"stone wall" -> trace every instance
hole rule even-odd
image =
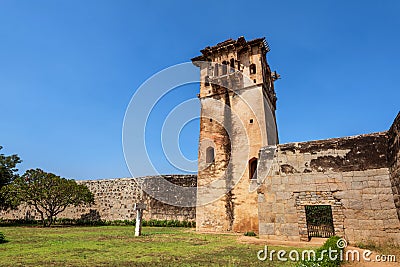
[[[388,155],[388,160],[391,176],[391,181],[392,187],[395,203],[397,210],[398,217],[400,220],[400,112],[396,118],[391,128],[388,133],[389,138]]]
[[[393,197],[389,170],[387,160],[388,136],[386,132],[336,139],[279,145],[271,163],[267,160],[271,151],[270,147],[263,148],[260,152],[260,161],[258,169],[259,177],[258,181],[261,185],[258,191],[260,236],[271,239],[288,240],[298,241],[303,240],[308,240],[308,235],[305,210],[305,205],[331,205],[335,234],[344,237],[352,243],[372,241],[377,243],[393,241],[400,244],[400,225]],[[271,168],[267,167],[272,164]]]
[[[95,199],[95,204],[90,206],[80,207],[72,207],[57,216],[59,218],[79,218],[93,214],[98,214],[102,220],[133,220],[136,216],[134,209],[134,204],[140,200],[141,191],[135,178],[121,178],[119,179],[95,180],[90,180],[78,181],[78,183],[87,185],[90,190],[94,195]],[[194,221],[196,212],[195,207],[185,207],[169,205],[151,197],[147,194],[143,192],[143,198],[148,208],[143,215],[144,220],[154,219],[163,220],[181,220]],[[195,202],[196,196],[196,189],[197,176],[193,175],[164,175],[166,176],[146,177],[145,180],[151,182],[152,185],[156,185],[158,181],[165,180],[180,186],[193,188],[192,195],[183,197],[185,199],[192,198]],[[40,215],[31,208],[27,207],[21,207],[18,211],[0,212],[0,218],[17,219],[32,218],[40,219]],[[175,192],[169,192],[178,198],[179,194]]]

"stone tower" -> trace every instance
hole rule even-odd
[[[200,131],[198,161],[198,185],[196,219],[197,231],[233,231],[237,232],[252,231],[258,232],[258,217],[257,180],[257,162],[260,148],[267,145],[274,145],[278,143],[275,114],[276,106],[276,97],[274,89],[274,82],[279,76],[271,71],[266,59],[266,55],[269,50],[267,42],[262,38],[246,41],[243,36],[235,40],[230,39],[211,47],[207,47],[201,51],[202,55],[192,59],[193,64],[200,68],[200,91],[198,95],[201,105]]]

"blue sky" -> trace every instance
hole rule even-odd
[[[124,113],[135,90],[150,76],[167,67],[184,62],[199,54],[199,50],[229,38],[237,38],[242,35],[249,39],[265,36],[271,47],[268,60],[271,67],[283,76],[276,84],[278,100],[278,129],[281,143],[345,136],[387,130],[399,111],[400,85],[400,1],[394,1],[212,1],[75,1],[17,1],[0,0],[0,95],[1,104],[0,143],[5,154],[18,153],[24,162],[20,166],[21,171],[38,167],[68,178],[92,179],[130,176],[124,160],[121,139]],[[183,130],[180,142],[184,155],[192,159],[197,155],[198,123],[192,122]],[[165,106],[172,108],[176,103],[197,94],[197,87],[188,86]],[[161,162],[163,172],[178,172],[173,168]],[[154,144],[160,139],[155,133]],[[155,158],[160,153],[153,149]]]

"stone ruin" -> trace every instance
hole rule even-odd
[[[227,179],[236,172],[234,167],[244,162],[246,170],[236,186],[229,189],[225,195],[208,204],[196,207],[178,207],[163,203],[141,191],[135,178],[77,181],[88,186],[95,196],[95,204],[90,207],[70,208],[58,217],[82,218],[94,212],[103,220],[130,220],[135,218],[134,205],[142,195],[148,208],[143,219],[178,220],[196,221],[197,231],[232,232],[256,231],[263,238],[279,240],[306,241],[315,236],[325,237],[336,235],[346,238],[350,242],[400,243],[400,112],[389,130],[385,132],[324,140],[284,144],[278,144],[277,134],[271,130],[275,120],[276,98],[274,84],[279,75],[271,71],[265,57],[270,48],[263,38],[247,41],[241,36],[238,40],[229,40],[202,50],[202,55],[191,60],[200,68],[201,81],[199,98],[202,105],[199,153],[199,175],[166,175],[146,178],[154,180],[164,179],[178,185],[194,189],[189,197],[194,203],[205,196],[195,192],[197,187],[209,183],[212,179],[221,175]],[[244,122],[248,136],[240,135],[231,117],[222,112],[219,116],[220,124],[207,117],[220,111],[207,101],[211,99],[222,101],[236,111]],[[18,211],[0,212],[1,218],[19,219],[39,217],[28,207],[21,207]],[[247,158],[235,153],[235,148],[242,147],[244,138],[249,138],[250,152]],[[230,83],[230,74],[239,83],[239,87],[229,91],[224,86]],[[244,98],[251,106],[251,112],[240,104],[237,96]],[[250,83],[242,82],[237,76],[238,71],[250,77]],[[203,66],[197,61],[218,62],[216,66]],[[235,134],[229,138],[225,128],[227,124]],[[212,144],[201,142],[206,139],[212,139]],[[227,168],[228,161],[233,161],[233,167]],[[250,185],[255,185],[257,190],[251,192]],[[176,192],[170,191],[172,197],[179,197]],[[233,72],[227,71],[226,65],[233,68]],[[156,190],[163,191],[155,183]]]
[[[307,142],[278,145],[277,150],[267,177],[258,191],[259,231],[260,235],[270,239],[301,241],[309,240],[309,228],[307,222],[306,207],[316,205],[326,205],[331,207],[333,233],[345,238],[352,243],[359,242],[371,242],[378,243],[389,242],[399,244],[400,238],[400,200],[399,196],[400,188],[399,172],[400,154],[399,144],[400,112],[391,129],[387,132],[362,135],[358,136]],[[264,172],[263,168],[266,163],[262,160],[264,151],[269,151],[267,147],[260,149],[259,173]]]

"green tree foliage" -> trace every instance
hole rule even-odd
[[[14,203],[24,203],[34,208],[40,215],[44,226],[50,226],[54,221],[57,215],[65,210],[69,206],[77,206],[85,204],[90,204],[94,203],[94,197],[86,185],[78,185],[75,180],[71,180],[60,177],[54,174],[45,172],[40,169],[30,169],[22,176],[17,178],[3,190],[9,199]]]
[[[11,182],[19,176],[15,173],[19,170],[15,168],[17,164],[21,163],[21,162],[20,158],[16,155],[5,156],[4,154],[0,154],[0,190],[5,186],[11,183]],[[0,209],[6,209],[12,207],[12,204],[4,195],[0,194]],[[4,147],[0,146],[0,150]]]

